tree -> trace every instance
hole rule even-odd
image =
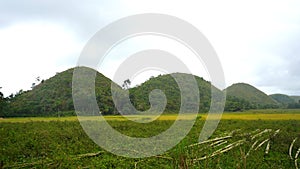
[[[4,96],[2,92],[0,90],[0,98],[1,100],[4,99]],[[1,87],[0,87],[1,90],[3,88]]]
[[[0,117],[3,116],[5,116],[8,112],[8,105],[7,98],[5,98],[3,93],[0,91]],[[1,87],[0,87],[1,90],[3,88]]]
[[[40,82],[40,77],[39,75],[36,79],[37,82]]]
[[[299,109],[300,107],[300,103],[291,103],[289,104],[288,104],[287,108],[292,109]]]
[[[31,88],[33,89],[34,88],[36,84],[34,83],[33,82]]]
[[[15,95],[14,97],[18,96],[24,93],[25,93],[21,88]],[[13,94],[12,93],[12,95],[13,95]]]
[[[131,81],[128,79],[126,79],[123,83],[122,85],[123,89],[129,89],[130,85],[131,85]]]
[[[34,83],[33,82],[31,88],[34,89],[36,85],[37,86],[39,84],[41,80],[39,79],[41,79],[39,75],[37,78],[36,76],[36,79]],[[43,84],[43,81],[42,82]]]

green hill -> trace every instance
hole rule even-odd
[[[288,104],[296,103],[294,102],[296,101],[287,95],[281,94],[273,94],[271,95],[270,96],[270,97],[277,101],[277,102],[282,104],[282,105],[286,107]]]
[[[47,80],[43,81],[39,84],[29,91],[19,93],[11,100],[10,104],[11,110],[6,116],[51,116],[70,115],[74,115],[74,109],[72,95],[72,80],[74,68],[72,68],[57,74]],[[111,96],[111,89],[110,91],[112,81],[103,75],[97,72],[97,75],[95,81],[95,91],[97,99],[98,104],[103,114],[113,114],[115,110],[113,104]],[[113,83],[117,88],[121,88],[120,87]],[[92,69],[84,68],[88,71]]]
[[[300,107],[300,96],[290,96],[290,99],[291,97],[294,101],[294,103],[289,103],[287,107],[287,108],[292,109],[299,109]]]
[[[182,73],[175,73],[151,78],[139,86],[125,90],[120,87],[102,74],[97,72],[95,83],[95,90],[97,102],[100,110],[103,114],[135,114],[134,108],[140,111],[149,110],[150,106],[149,100],[153,101],[154,104],[159,105],[164,100],[155,93],[155,89],[159,89],[163,92],[167,99],[165,113],[178,113],[182,103],[181,99],[187,99],[187,103],[186,107],[191,107],[191,110],[194,110],[196,104],[194,103],[196,90],[191,87],[191,82],[189,77],[193,76],[197,83],[200,96],[199,112],[206,112],[209,110],[211,101],[211,83],[200,77]],[[19,116],[57,116],[74,115],[74,110],[72,94],[72,81],[74,68],[56,74],[56,75],[42,82],[29,91],[21,91],[12,98],[3,98],[0,107],[0,116],[8,117]],[[299,104],[291,100],[288,96],[277,94],[269,96],[249,84],[239,83],[226,88],[227,96],[225,107],[225,111],[240,111],[249,109],[266,108],[277,108],[280,103],[287,105],[288,108],[298,108]],[[182,85],[188,89],[188,97],[182,98],[181,92],[176,82],[173,77],[181,79]],[[300,100],[300,97],[295,96],[291,97],[296,100]],[[112,97],[112,92],[115,97],[116,105],[114,103]],[[116,90],[111,92],[111,83]],[[222,93],[219,89],[213,87],[216,91]],[[88,71],[95,71],[88,68],[84,68]],[[156,110],[160,111],[161,107],[158,106]],[[5,107],[5,111],[1,110]]]
[[[278,103],[270,97],[261,91],[254,87],[248,84],[242,83],[238,83],[232,85],[227,88],[226,89],[227,95],[228,97],[232,97],[243,100],[250,103],[252,108],[274,108],[278,107]]]
[[[290,96],[290,98],[292,98],[296,103],[300,103],[300,96]]]
[[[175,76],[183,81],[183,86],[186,86],[188,90],[191,89],[189,80],[192,75],[180,73],[159,76],[151,79],[136,87],[126,90],[122,90],[119,86],[114,83],[113,84],[117,90],[113,91],[116,101],[116,107],[112,100],[111,87],[112,81],[101,74],[97,72],[97,76],[95,82],[95,91],[97,100],[100,110],[103,114],[117,114],[117,110],[115,107],[123,114],[132,114],[136,113],[131,104],[132,103],[137,110],[144,111],[150,109],[149,96],[150,92],[155,89],[159,89],[162,90],[167,98],[166,108],[163,112],[172,113],[178,113],[181,105],[181,99],[180,90],[176,82],[172,76]],[[57,116],[74,115],[74,109],[72,95],[72,79],[74,70],[73,68],[57,74],[49,79],[42,82],[29,91],[18,93],[10,102],[11,111],[4,116]],[[200,100],[199,111],[204,112],[209,110],[211,99],[211,83],[199,77],[194,76],[197,83],[200,96]],[[186,107],[193,107],[193,94],[197,91],[189,91],[191,95],[185,98],[190,100],[188,103],[192,103]],[[152,100],[157,103],[160,103],[162,97],[154,97]],[[128,103],[127,95],[130,99]],[[91,69],[86,68],[89,72]],[[220,90],[213,88],[220,92]],[[127,94],[129,91],[129,96]]]
[[[193,75],[181,73],[173,73],[175,74],[161,75],[150,79],[139,86],[129,89],[130,93],[131,99],[136,108],[141,111],[144,111],[150,108],[149,99],[149,95],[152,90],[156,89],[160,89],[165,94],[167,101],[166,107],[165,111],[169,113],[175,113],[179,112],[181,100],[180,90],[176,82],[172,76],[176,76],[176,78],[180,78],[184,80],[183,86],[189,87],[190,83],[188,77]],[[211,99],[211,86],[210,82],[206,81],[202,78],[194,76],[196,81],[198,84],[198,88],[200,96],[200,101],[199,112],[205,112],[209,110]],[[220,90],[216,89],[216,90],[221,92]],[[195,93],[196,91],[190,91]],[[195,89],[189,88],[193,90]]]
[[[234,97],[236,96],[231,96],[227,95],[225,106],[224,110],[227,111],[231,112],[242,111],[251,109],[255,109],[256,107],[255,105],[248,101],[242,98]]]

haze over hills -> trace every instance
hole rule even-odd
[[[102,114],[117,114],[121,112],[124,114],[133,114],[138,113],[134,108],[141,112],[150,109],[149,96],[151,96],[150,100],[160,104],[162,98],[157,95],[149,95],[153,89],[160,89],[165,95],[167,99],[165,112],[170,113],[178,113],[181,105],[181,97],[179,88],[173,77],[175,76],[182,79],[182,85],[193,90],[190,94],[197,91],[190,87],[190,81],[184,79],[193,76],[197,82],[200,98],[199,112],[206,112],[210,109],[211,95],[211,83],[200,77],[182,73],[177,73],[165,75],[161,75],[151,78],[145,82],[138,86],[125,90],[97,71],[95,82],[95,91],[97,103]],[[31,90],[18,92],[15,96],[9,98],[1,99],[0,110],[0,116],[6,117],[11,116],[58,116],[75,115],[72,96],[72,80],[74,68],[72,68],[57,74],[49,79],[44,81],[37,85]],[[276,108],[285,106],[291,108],[298,108],[298,103],[291,104],[291,99],[285,95],[273,95],[269,96],[249,84],[239,83],[231,86],[226,89],[227,94],[227,98],[225,107],[225,111],[240,111],[249,109],[266,108]],[[195,98],[191,95],[185,98],[190,101],[192,108],[195,104],[191,103]],[[112,92],[117,99],[117,103],[115,106],[112,97]],[[116,91],[111,92],[111,84]],[[84,68],[88,71],[95,71],[89,68]],[[223,92],[214,87],[212,87],[218,92]],[[294,96],[294,100],[300,99],[299,97]],[[2,107],[6,103],[5,109]]]

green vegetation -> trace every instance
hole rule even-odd
[[[297,103],[300,103],[300,96],[289,96],[293,99],[295,99],[293,100]]]
[[[254,109],[269,108],[278,108],[278,103],[270,97],[261,91],[254,87],[248,84],[242,83],[238,83],[232,85],[227,88],[226,87],[227,96],[230,97],[235,97],[235,99],[238,99],[243,100],[242,103],[251,109],[256,108]],[[234,102],[238,104],[240,102],[238,101]]]
[[[130,88],[131,81],[128,79],[125,80],[122,88],[97,71],[95,82],[95,89],[96,99],[101,113],[105,115],[126,114],[138,114],[135,108],[140,111],[149,110],[150,106],[149,100],[152,99],[153,103],[159,105],[164,100],[152,90],[159,89],[165,94],[167,101],[164,113],[177,113],[181,105],[181,92],[177,83],[172,76],[176,76],[182,80],[182,85],[190,89],[188,96],[183,99],[187,99],[189,106],[193,111],[196,104],[192,102],[196,98],[192,95],[197,91],[191,86],[190,77],[193,76],[198,84],[198,88],[200,96],[199,112],[204,113],[208,111],[210,107],[211,97],[211,86],[219,95],[222,92],[207,81],[200,77],[182,73],[175,73],[151,78],[142,84],[133,88]],[[71,116],[75,115],[72,94],[72,80],[74,68],[61,72],[47,80],[40,80],[39,76],[36,83],[32,84],[32,90],[26,91],[21,90],[17,93],[6,98],[0,92],[0,117],[18,117]],[[289,96],[278,94],[269,96],[250,85],[242,83],[231,85],[226,90],[227,94],[227,98],[225,106],[225,111],[229,111],[233,112],[242,111],[253,109],[279,108],[300,108],[299,97],[295,96],[290,97],[298,101],[293,103]],[[94,70],[84,67],[76,67],[84,70],[83,74]],[[162,108],[158,106],[154,111],[159,112]],[[113,103],[112,95],[115,97],[116,104]],[[86,93],[88,96],[90,93]]]
[[[294,120],[234,120],[230,119],[221,121],[215,133],[206,142],[198,143],[199,133],[204,123],[204,119],[202,118],[197,120],[194,126],[186,138],[175,147],[163,154],[152,157],[140,159],[135,159],[120,157],[112,154],[97,146],[85,133],[78,122],[74,119],[67,121],[36,122],[30,121],[22,123],[1,122],[0,125],[0,168],[295,168],[295,164],[300,165],[298,157],[295,157],[300,146],[300,140],[294,139],[300,136],[300,121]],[[157,120],[148,124],[142,124],[111,119],[109,122],[111,126],[120,132],[129,136],[138,137],[149,137],[167,129],[171,125],[173,124],[173,120]],[[299,114],[295,109],[287,112],[282,112],[287,114],[291,112]],[[247,116],[247,112],[242,112],[242,116]],[[271,110],[267,110],[272,116],[277,114],[272,114]],[[255,113],[251,111],[250,114]]]
[[[282,94],[273,94],[269,96],[278,102],[278,103],[282,104],[283,107],[287,107],[289,104],[293,104],[296,103],[295,100],[290,97],[290,96]]]
[[[47,80],[43,81],[39,84],[34,86],[32,90],[28,91],[21,91],[11,98],[10,99],[10,111],[3,112],[1,116],[7,117],[11,117],[18,116],[25,117],[32,116],[30,117],[41,116],[66,116],[75,115],[74,110],[72,95],[72,83],[73,69],[70,69],[63,72],[57,74],[53,77]],[[105,114],[115,114],[114,105],[111,96],[111,90],[110,90],[112,81],[101,74],[97,73],[95,84],[95,89],[97,101],[101,111]],[[91,70],[85,67],[86,71],[91,71]],[[114,84],[114,82],[113,85],[118,86]]]
[[[176,78],[180,79],[185,83],[181,85],[188,87],[190,84],[188,76],[192,76],[191,75],[180,73],[174,73],[176,74],[162,75],[155,78],[150,79],[139,86],[129,90],[131,99],[133,104],[139,110],[144,111],[150,108],[149,97],[150,92],[155,89],[159,89],[162,90],[166,97],[167,101],[165,112],[171,113],[175,113],[179,112],[181,100],[181,95],[180,90],[176,82],[172,76],[176,76]],[[198,88],[200,96],[200,100],[199,111],[202,112],[207,112],[209,109],[211,98],[211,84],[200,77],[194,76],[195,79],[198,84]],[[192,90],[197,90],[192,88],[188,88]],[[191,91],[192,94],[197,91]],[[192,100],[192,96],[191,97]]]
[[[300,96],[289,96],[281,94],[273,94],[275,95],[270,95],[273,99],[280,103],[281,103],[281,107],[291,109],[299,109],[300,107]]]
[[[6,112],[10,111],[7,109],[9,109],[8,104],[8,99],[4,97],[3,93],[0,91],[0,117],[5,115],[2,113]],[[1,90],[1,86],[0,88]]]
[[[129,79],[124,81],[123,89],[101,74],[97,72],[95,83],[95,90],[97,102],[101,112],[106,115],[109,114],[118,114],[118,109],[123,114],[136,114],[133,107],[130,105],[133,104],[139,111],[144,111],[150,108],[149,97],[150,92],[154,89],[159,89],[163,91],[167,98],[167,103],[165,112],[170,113],[177,113],[180,107],[181,97],[179,87],[172,76],[177,76],[184,82],[183,86],[189,87],[191,83],[187,80],[190,75],[179,73],[168,75],[164,75],[149,79],[148,81],[137,87],[129,89],[130,81]],[[38,84],[33,86],[32,90],[28,91],[22,91],[22,90],[15,95],[11,95],[9,99],[9,111],[4,111],[0,112],[0,116],[5,117],[25,117],[48,116],[66,116],[75,115],[72,97],[72,77],[74,69],[70,69],[57,74],[53,77]],[[198,84],[198,88],[200,96],[200,100],[199,112],[205,112],[209,111],[211,90],[211,84],[200,77],[194,76]],[[160,104],[161,97],[154,97],[153,101]],[[113,102],[111,93],[115,96],[117,110]],[[79,67],[90,71],[94,71],[88,68]],[[111,92],[111,83],[113,87],[114,91]],[[186,99],[193,99],[193,97],[191,96]],[[213,88],[217,91],[222,92],[214,87]],[[129,96],[126,94],[129,90]],[[125,99],[129,97],[131,100]]]
[[[296,101],[294,102],[296,103],[292,103],[288,104],[288,106],[287,107],[291,109],[299,109],[300,107],[300,96],[289,96]]]
[[[280,103],[282,108],[295,109],[299,109],[300,107],[300,96],[289,96],[281,94],[272,94],[274,95],[270,95],[273,99]]]
[[[255,105],[250,103],[251,102],[244,100],[246,99],[236,97],[234,96],[227,96],[224,110],[227,111],[234,112],[247,110],[251,109],[255,109],[256,107]]]

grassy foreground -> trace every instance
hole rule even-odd
[[[2,119],[0,125],[0,168],[294,168],[300,165],[299,159],[300,143],[300,121],[299,114],[294,112],[290,112],[273,113],[269,112],[262,114],[259,112],[243,112],[236,114],[228,113],[224,113],[221,121],[217,129],[211,138],[206,142],[198,143],[199,134],[205,121],[205,115],[200,115],[192,129],[185,139],[172,149],[163,154],[153,157],[138,159],[134,159],[116,156],[104,150],[94,143],[85,133],[82,129],[76,117],[48,118],[22,118]],[[149,137],[157,134],[169,128],[173,123],[176,116],[172,115],[164,115],[157,120],[148,124],[133,123],[117,116],[111,116],[107,118],[111,126],[120,132],[129,136],[136,137]]]

